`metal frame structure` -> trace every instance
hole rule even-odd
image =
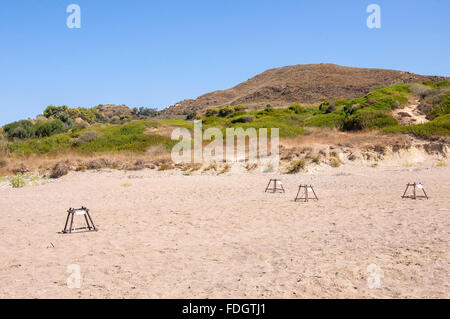
[[[316,194],[312,185],[300,185],[298,191],[295,201],[296,202],[300,201],[307,202],[309,201],[309,199],[315,200],[319,200],[319,199]],[[314,196],[315,197],[310,197],[309,195],[309,191],[310,189]],[[304,190],[303,192],[301,191]]]
[[[67,211],[68,213],[65,224],[64,229],[62,232],[64,234],[68,233],[72,233],[72,231],[81,230],[96,231],[98,230],[95,226],[91,217],[89,213],[89,209],[85,207],[80,207],[82,208],[76,209],[71,208]],[[86,225],[86,227],[84,227],[73,229],[73,224],[74,216],[77,215],[83,215],[85,219]],[[70,226],[71,227],[67,228],[69,221],[70,218]]]
[[[285,191],[282,183],[281,180],[277,179],[270,179],[270,180],[265,190],[266,194],[268,192],[274,193],[278,192],[285,193]],[[273,181],[273,187],[270,187],[270,186]],[[280,185],[280,187],[277,186]]]
[[[420,183],[413,182],[415,183],[407,183],[405,191],[402,197],[403,199],[408,198],[412,199],[425,198],[428,200],[429,198],[426,193],[422,183],[418,182]],[[406,195],[410,187],[414,188],[413,189],[413,191],[412,195]],[[422,189],[424,195],[417,195],[417,189]]]

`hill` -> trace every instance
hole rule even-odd
[[[349,99],[340,99],[309,106],[294,104],[284,108],[267,107],[257,110],[241,105],[207,109],[203,116],[198,115],[193,117],[202,121],[203,129],[220,128],[224,134],[227,128],[279,128],[281,140],[280,157],[285,166],[282,171],[295,173],[307,164],[318,165],[324,163],[336,168],[342,161],[349,163],[358,159],[366,163],[370,160],[370,165],[378,165],[378,161],[391,154],[398,159],[400,149],[407,151],[400,156],[415,156],[420,153],[419,159],[431,156],[433,161],[438,161],[436,165],[446,165],[450,131],[450,81],[431,82],[431,81],[409,84],[400,83],[376,89],[361,97]],[[193,130],[193,122],[189,120],[159,118],[152,109],[129,109],[112,105],[89,108],[70,108],[66,106],[48,106],[43,115],[34,120],[24,120],[11,123],[0,129],[0,186],[4,174],[22,174],[37,170],[44,172],[48,176],[62,176],[70,170],[80,170],[106,168],[137,170],[147,167],[162,170],[179,168],[187,174],[201,168],[187,163],[183,167],[171,164],[171,150],[177,142],[171,139],[173,128],[181,127]],[[204,171],[212,169],[221,175],[230,168],[226,165],[220,169],[212,164],[204,167]],[[18,175],[17,182],[21,182],[22,177]],[[313,145],[320,147],[313,152]],[[11,186],[17,181],[11,179]]]
[[[379,87],[391,85],[395,83],[408,83],[428,81],[442,81],[449,78],[434,76],[425,76],[401,71],[378,69],[347,67],[330,64],[311,64],[309,65],[297,65],[278,68],[268,70],[230,89],[215,91],[201,96],[194,100],[190,99],[182,101],[164,110],[165,115],[188,114],[194,112],[202,112],[208,108],[243,104],[247,106],[261,108],[269,104],[273,106],[287,106],[294,103],[307,104],[317,103],[326,100],[347,99],[362,96]]]

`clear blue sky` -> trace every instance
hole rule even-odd
[[[193,98],[213,90],[229,88],[269,68],[288,65],[327,62],[350,66],[397,69],[423,74],[450,75],[449,51],[450,47],[450,0],[373,0],[369,1],[357,0],[334,1],[318,0],[179,0],[2,0],[0,4],[0,90],[1,124],[37,115],[49,104],[88,107],[108,103],[163,108],[186,98]],[[368,29],[366,7],[372,3],[380,4],[382,29]],[[73,2],[81,7],[81,29],[68,29],[66,8]]]

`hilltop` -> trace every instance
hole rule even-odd
[[[179,102],[163,111],[165,115],[184,115],[194,112],[202,112],[208,108],[242,104],[251,107],[262,108],[269,104],[273,106],[288,106],[294,103],[307,104],[321,103],[325,100],[346,99],[360,97],[379,87],[391,85],[397,83],[408,83],[429,81],[433,82],[442,81],[449,78],[434,76],[426,76],[400,71],[380,69],[348,67],[331,64],[311,64],[307,65],[296,65],[270,69],[230,89],[215,91],[201,96],[196,99],[189,99]]]

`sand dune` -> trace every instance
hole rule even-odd
[[[196,172],[190,177],[174,171],[160,172],[149,170],[134,172],[111,171],[72,173],[50,184],[19,189],[0,188],[0,298],[7,298],[223,298],[279,297],[284,298],[324,297],[329,298],[408,298],[449,297],[449,259],[450,167],[413,169],[402,168],[327,168],[312,174],[282,175],[287,194],[265,194],[264,189],[271,175],[259,173],[228,173],[216,176]],[[99,232],[63,235],[57,233],[63,229],[67,208],[82,205],[89,207]],[[431,198],[427,200],[404,200],[400,199],[406,183],[421,180]],[[320,199],[320,202],[294,203],[294,199],[299,183],[312,183]],[[68,289],[66,282],[69,275],[66,271],[69,264],[80,264],[83,282],[81,289]],[[373,263],[384,271],[380,289],[369,289],[367,283],[367,267]]]

